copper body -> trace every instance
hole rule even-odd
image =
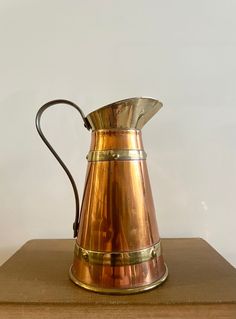
[[[146,160],[128,160],[126,161],[105,161],[89,162],[88,166],[84,196],[81,211],[80,225],[78,233],[77,243],[84,248],[93,251],[110,251],[114,252],[138,250],[149,246],[159,241],[159,236],[158,232],[155,212],[146,164]],[[143,149],[141,130],[101,130],[92,132],[92,140],[90,150],[123,149]]]
[[[88,162],[86,181],[77,240],[78,245],[90,251],[109,252],[129,252],[143,249],[160,241],[158,230],[155,211],[147,169],[146,160],[131,160],[117,161],[106,161]],[[93,290],[111,289],[118,290],[149,286],[163,276],[166,270],[162,256],[154,259],[134,265],[111,266],[107,265],[92,265],[85,261],[75,257],[72,269],[73,275],[77,280]],[[98,130],[92,132],[91,151],[96,150],[136,149],[143,150],[141,130],[132,130]]]

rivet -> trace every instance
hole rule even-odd
[[[88,261],[89,257],[87,252],[83,252],[82,255],[83,259],[87,261]]]
[[[151,254],[153,258],[156,257],[156,251],[154,250],[153,249]]]
[[[121,156],[119,154],[115,153],[113,155],[112,153],[112,158],[115,160],[119,158]]]

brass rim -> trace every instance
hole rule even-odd
[[[150,290],[160,285],[167,279],[168,275],[168,268],[166,264],[164,264],[165,266],[165,272],[163,276],[159,279],[155,281],[150,284],[143,286],[136,287],[132,288],[125,288],[121,289],[115,288],[107,288],[97,287],[91,286],[81,282],[73,275],[72,270],[73,265],[72,264],[69,270],[69,276],[72,281],[77,285],[87,290],[100,293],[107,294],[113,294],[120,295],[127,294],[131,294],[143,292]]]

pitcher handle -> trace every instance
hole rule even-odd
[[[40,122],[43,112],[51,106],[55,105],[56,104],[66,104],[71,106],[75,108],[80,114],[83,120],[85,128],[86,127],[90,131],[91,127],[81,108],[74,103],[70,101],[62,99],[57,99],[59,100],[54,100],[47,103],[42,106],[38,111],[36,115],[35,122],[37,130],[41,138],[51,152],[60,164],[64,170],[68,177],[71,183],[73,190],[75,198],[75,220],[73,224],[74,237],[78,236],[77,235],[78,224],[79,216],[79,197],[78,192],[75,181],[74,180],[70,172],[64,163],[46,138],[42,131],[41,126],[41,122]]]

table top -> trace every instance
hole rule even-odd
[[[217,305],[228,305],[235,310],[236,302],[236,269],[232,266],[205,241],[199,238],[188,238],[176,239],[162,239],[163,252],[169,271],[169,277],[164,284],[150,291],[138,294],[121,296],[111,295],[104,295],[87,291],[77,286],[69,280],[68,271],[73,258],[74,239],[42,239],[29,241],[4,264],[0,268],[0,305],[14,306],[19,305],[26,307],[28,305],[52,305],[60,307],[70,306],[91,308],[96,307],[101,309],[106,306],[118,307],[130,305],[133,307],[142,305],[142,309],[160,306],[183,305],[187,306],[210,305],[214,308]]]

